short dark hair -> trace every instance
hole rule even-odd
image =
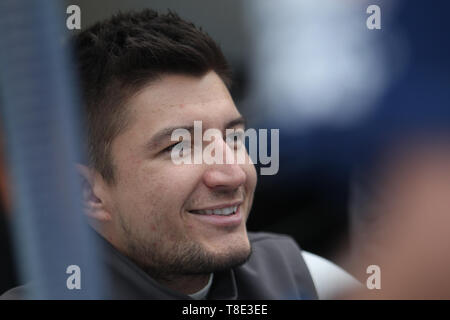
[[[160,14],[153,10],[146,9],[140,12],[119,13],[104,21],[97,23],[75,36],[74,44],[85,109],[85,124],[87,132],[87,149],[90,165],[98,171],[108,183],[114,183],[114,171],[110,151],[112,141],[129,124],[125,104],[128,98],[148,83],[165,74],[185,74],[199,77],[210,71],[215,71],[227,86],[231,86],[231,71],[221,50],[208,34],[193,24],[182,19],[175,13],[171,11],[165,14]]]

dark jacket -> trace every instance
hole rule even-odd
[[[317,294],[310,274],[301,253],[300,249],[292,238],[282,235],[267,233],[249,233],[249,238],[252,245],[252,253],[248,261],[242,265],[226,271],[215,273],[212,285],[206,299],[293,299],[317,299]],[[160,285],[129,259],[120,253],[111,245],[107,241],[102,239],[102,246],[105,252],[104,261],[111,277],[111,289],[106,299],[191,299],[189,296],[179,293]],[[1,299],[24,299],[30,284],[11,289],[2,295]]]

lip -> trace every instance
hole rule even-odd
[[[230,207],[239,206],[244,202],[242,201],[236,201],[232,203],[229,203],[218,205],[202,208],[194,209],[188,211],[208,210],[219,209],[226,208]]]
[[[203,222],[214,225],[218,227],[235,227],[239,226],[242,222],[242,218],[241,207],[242,201],[241,203],[222,205],[224,206],[219,206],[211,207],[203,209],[198,210],[219,209],[234,206],[238,206],[236,213],[228,216],[210,215],[194,214],[188,211],[191,216]]]

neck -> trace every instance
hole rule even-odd
[[[200,290],[206,286],[210,278],[210,274],[201,274],[203,275],[181,276],[175,276],[168,279],[160,280],[162,279],[156,279],[159,283],[175,291],[180,292],[184,294],[192,294]]]

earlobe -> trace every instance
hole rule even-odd
[[[85,213],[88,217],[97,221],[98,222],[105,222],[111,220],[111,216],[106,206],[106,198],[105,193],[102,186],[101,176],[92,169],[84,165],[77,164],[77,169],[81,177],[82,185],[83,206]]]

